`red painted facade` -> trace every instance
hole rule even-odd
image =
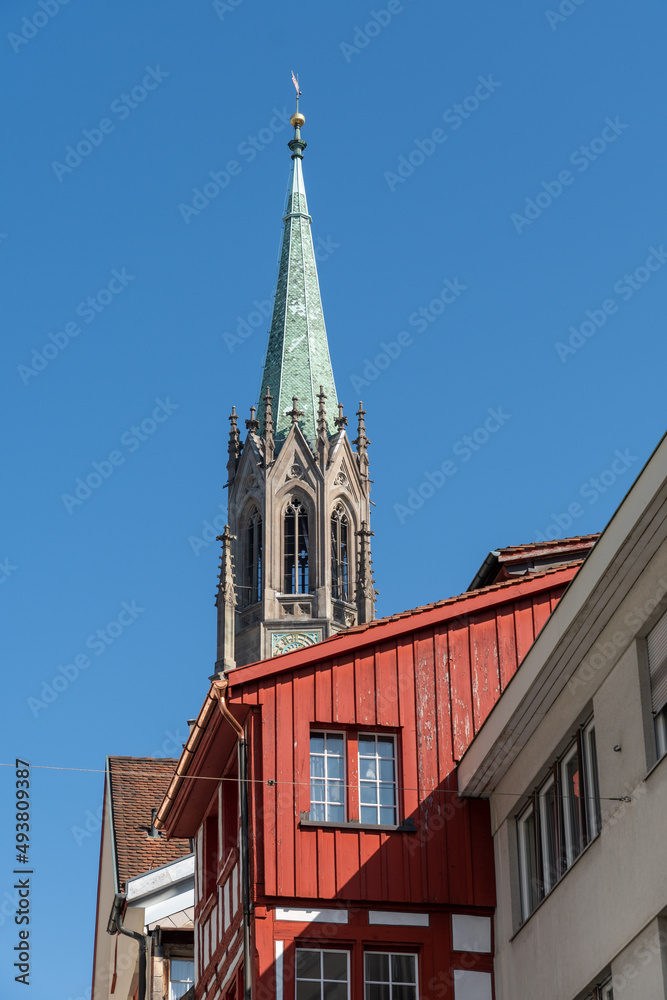
[[[352,629],[318,645],[230,672],[227,700],[248,738],[254,1000],[300,1000],[308,995],[308,983],[295,989],[297,948],[312,953],[299,959],[301,972],[318,951],[345,953],[348,964],[348,1000],[363,999],[367,954],[375,952],[409,957],[395,965],[413,970],[418,984],[404,991],[403,997],[459,997],[461,981],[472,972],[487,976],[475,984],[491,991],[493,910],[495,897],[491,830],[486,802],[458,799],[455,767],[542,627],[579,566],[571,565],[469,593],[456,599]],[[197,999],[240,996],[241,928],[236,733],[218,710],[216,696],[211,690],[190,737],[161,814],[168,835],[197,837],[195,936]],[[394,745],[398,820],[387,828],[360,823],[358,738],[391,737]],[[344,820],[333,823],[310,821],[310,733],[343,734],[346,785]],[[486,945],[461,948],[461,927],[489,928]],[[344,996],[334,984],[331,1000]],[[466,923],[460,915],[486,919]]]

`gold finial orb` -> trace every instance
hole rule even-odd
[[[290,121],[291,124],[294,128],[301,127],[305,124],[305,116],[300,112],[296,112],[291,116]]]

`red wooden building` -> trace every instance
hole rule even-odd
[[[476,589],[451,599],[347,629],[322,643],[229,671],[226,680],[213,682],[155,822],[170,837],[195,837],[195,998],[239,998],[243,992],[244,924],[252,995],[255,1000],[411,1000],[421,997],[492,1000],[492,921],[495,899],[491,830],[487,804],[458,798],[456,765],[535,639],[592,544],[593,538],[508,549],[492,554],[472,583]],[[248,863],[250,898],[245,919],[239,844],[239,803],[246,787],[248,796]],[[245,786],[238,779],[237,728],[247,740],[248,778]]]

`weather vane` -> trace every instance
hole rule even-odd
[[[302,92],[301,92],[299,87],[298,76],[295,76],[293,70],[291,74],[292,78],[292,81],[294,85],[296,92],[296,110],[298,113],[299,107],[299,98]]]

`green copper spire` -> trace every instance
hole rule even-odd
[[[312,237],[302,170],[303,152],[306,146],[299,133],[306,119],[297,109],[291,120],[296,134],[288,144],[293,160],[290,190],[284,224],[277,285],[261,389],[262,397],[269,388],[272,397],[276,452],[280,447],[292,425],[292,412],[296,407],[294,396],[303,414],[297,421],[314,450],[317,442],[317,398],[322,386],[327,400],[327,411],[331,420],[337,411],[338,406],[324,320]]]

